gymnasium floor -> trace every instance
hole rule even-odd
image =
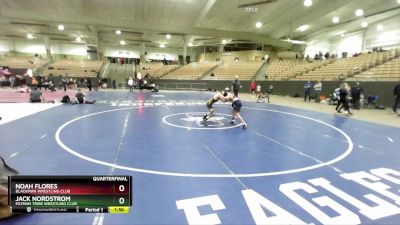
[[[207,127],[198,122],[206,110],[205,103],[213,94],[202,92],[142,92],[110,91],[90,93],[88,98],[97,100],[95,105],[76,105],[44,104],[45,108],[29,115],[0,125],[1,153],[8,163],[24,175],[131,175],[133,179],[133,205],[130,214],[122,215],[101,214],[32,214],[15,217],[0,224],[223,224],[390,224],[400,224],[400,129],[356,120],[350,118],[271,104],[259,104],[248,101],[244,102],[241,114],[249,125],[247,129],[242,129],[239,123],[230,125],[230,104],[218,104],[215,108],[217,114]]]

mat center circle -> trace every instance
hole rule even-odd
[[[187,112],[185,113],[177,113],[168,115],[163,117],[162,121],[166,124],[174,127],[187,129],[192,130],[190,129],[201,130],[214,130],[229,129],[237,127],[241,125],[239,122],[232,122],[232,116],[227,114],[218,113],[214,113],[207,121],[202,121],[205,114],[204,112]]]

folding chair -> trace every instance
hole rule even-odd
[[[364,100],[364,108],[370,108],[368,107],[372,105],[375,109],[376,108],[378,99],[379,99],[379,96],[378,95],[374,95],[372,96],[368,96],[367,99]]]

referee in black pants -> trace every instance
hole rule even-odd
[[[393,94],[395,99],[394,98],[393,112],[397,113],[395,112],[397,112],[397,108],[399,107],[400,99],[400,84],[399,84],[395,86],[393,90]],[[400,111],[399,114],[400,116]]]
[[[236,74],[235,78],[236,79],[232,81],[232,90],[234,94],[234,96],[238,97],[238,93],[240,88],[242,87],[239,80],[238,81],[238,77]]]

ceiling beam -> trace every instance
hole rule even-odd
[[[194,26],[196,27],[200,26],[201,21],[204,19],[213,6],[215,4],[216,0],[208,0],[205,5],[202,9],[200,13],[195,22]]]
[[[26,10],[10,10],[0,9],[3,17],[10,19],[20,19],[34,21],[44,23],[63,23],[83,25],[90,25],[97,26],[97,30],[101,31],[101,27],[108,27],[133,30],[137,31],[157,33],[161,32],[172,33],[180,33],[190,35],[194,35],[215,37],[224,38],[245,39],[259,43],[288,49],[292,46],[290,43],[276,39],[266,35],[257,34],[249,32],[242,32],[219,30],[204,28],[194,27],[191,25],[178,25],[168,24],[168,26],[162,23],[150,23],[147,21],[139,19],[134,21],[126,19],[123,20],[116,18],[103,17],[99,16],[95,17],[87,15],[77,15],[69,14],[61,15],[58,13],[46,13],[46,19],[39,13]]]
[[[396,7],[397,10],[390,10],[386,11],[383,13],[374,13],[366,16],[362,18],[356,18],[347,20],[339,24],[342,26],[334,25],[329,25],[325,27],[323,27],[317,31],[308,34],[302,37],[304,39],[310,40],[321,35],[323,36],[330,32],[334,31],[334,30],[339,28],[343,30],[348,26],[350,26],[355,23],[361,22],[364,18],[368,18],[369,20],[368,19],[370,25],[376,23],[383,22],[387,20],[389,20],[400,15],[400,10],[399,12],[400,7]],[[355,31],[368,29],[369,28],[364,28],[359,27],[346,31],[346,33],[354,33]],[[360,26],[360,24],[357,25]]]

